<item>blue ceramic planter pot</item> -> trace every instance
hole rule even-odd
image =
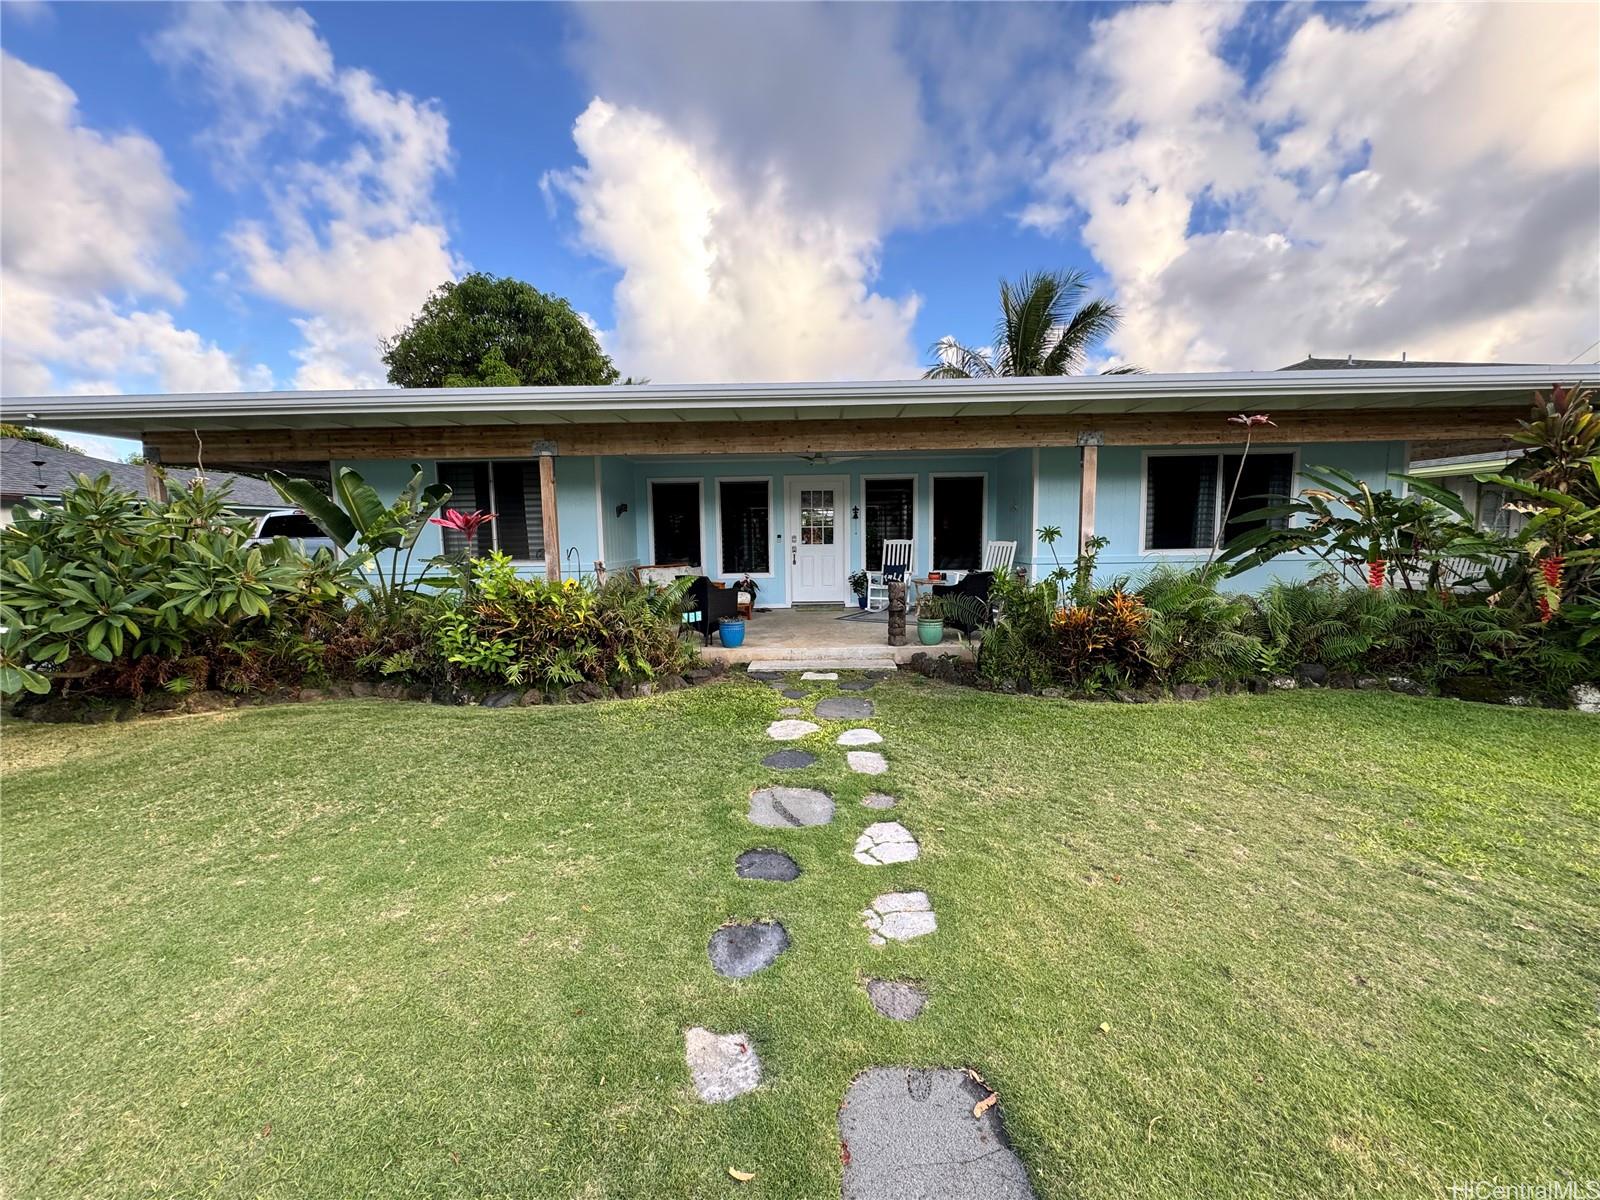
[[[725,648],[736,648],[742,645],[745,635],[745,621],[741,619],[735,619],[723,618],[719,623],[719,632],[722,643]]]

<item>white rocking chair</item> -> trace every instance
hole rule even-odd
[[[910,574],[914,543],[912,539],[887,539],[883,542],[880,568],[867,571],[866,609],[870,611],[881,611],[888,607],[888,578],[894,575],[906,576]]]
[[[1010,570],[1014,560],[1017,543],[1014,539],[1009,541],[991,541],[986,544],[981,567],[981,571],[1001,574]]]

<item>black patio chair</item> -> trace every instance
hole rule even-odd
[[[963,597],[971,597],[972,603],[950,604],[946,617],[946,622],[968,635],[981,624],[986,626],[991,623],[992,615],[989,599],[994,577],[993,572],[975,571],[967,574],[956,584],[932,586],[932,594],[936,597],[952,600]]]
[[[738,617],[738,593],[736,589],[715,587],[709,578],[703,575],[697,577],[684,596],[683,607],[684,614],[692,614],[684,623],[700,632],[704,645],[710,645],[712,637],[722,619]]]

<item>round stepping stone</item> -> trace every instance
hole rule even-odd
[[[909,830],[899,823],[890,821],[873,823],[863,832],[856,842],[853,853],[858,862],[868,866],[887,865],[915,860],[919,855],[919,845]]]
[[[808,694],[806,691],[796,688],[783,688],[780,693],[785,699],[798,700],[805,699]]]
[[[794,719],[784,719],[772,723],[767,728],[767,735],[774,740],[787,741],[798,739],[819,731],[821,727],[809,721]]]
[[[783,672],[765,671],[748,671],[749,678],[765,682],[771,682],[783,680],[784,676]]]
[[[803,680],[814,681],[836,681],[839,677],[837,672],[804,671],[800,677]]]
[[[840,682],[838,686],[840,691],[859,692],[866,691],[874,686],[874,681],[867,679],[851,680]]]
[[[888,769],[887,761],[882,754],[874,751],[851,750],[846,754],[847,764],[852,772],[869,775],[880,775],[886,773]]]
[[[735,863],[736,875],[741,879],[776,882],[791,882],[801,874],[800,869],[793,859],[780,850],[759,848],[745,851],[738,856]]]
[[[895,797],[888,794],[875,792],[869,794],[862,799],[861,803],[868,808],[880,810],[894,808],[897,802]]]
[[[874,730],[866,728],[854,728],[840,734],[836,740],[837,745],[851,747],[881,744],[883,740],[882,736]]]
[[[778,711],[778,715],[782,718],[803,716],[805,712],[805,708],[798,706],[783,706]]]
[[[814,765],[817,760],[816,756],[808,751],[789,749],[772,752],[762,759],[762,765],[769,768],[781,770],[789,770],[806,768]]]
[[[896,672],[886,669],[871,669],[864,672],[865,678],[869,680],[878,681],[889,678]]]
[[[873,702],[855,697],[831,697],[818,702],[815,710],[818,717],[831,720],[859,720],[871,718],[875,713]]]
[[[832,820],[835,806],[833,800],[825,793],[814,789],[781,787],[757,789],[750,797],[748,819],[755,824],[772,828],[786,828],[825,825]]]
[[[988,1105],[976,1119],[973,1111],[993,1094],[965,1069],[939,1068],[876,1067],[864,1072],[851,1082],[838,1113],[842,1166],[841,1200],[880,1200],[891,1197],[939,1197],[951,1200],[1036,1200],[1024,1164],[1010,1145],[998,1103]]]
[[[890,940],[903,942],[932,933],[937,929],[936,919],[927,894],[923,891],[886,893],[875,898],[870,907],[862,912],[865,927],[869,932],[869,941],[874,945],[883,945]]]
[[[714,970],[721,976],[732,979],[746,978],[771,965],[789,946],[789,940],[783,925],[777,922],[755,922],[724,925],[714,932],[707,946],[708,957]]]
[[[892,1020],[909,1021],[917,1017],[925,1006],[928,998],[925,991],[908,982],[873,979],[868,979],[864,985],[870,1001],[876,1011],[881,1015]]]
[[[762,1071],[759,1058],[746,1033],[717,1034],[702,1027],[692,1027],[685,1032],[686,1059],[697,1095],[706,1103],[722,1103],[755,1089],[760,1083]]]

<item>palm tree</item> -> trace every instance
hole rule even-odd
[[[1065,375],[1081,371],[1087,349],[1114,331],[1122,314],[1115,304],[1100,298],[1081,300],[1088,287],[1084,271],[1075,270],[1026,274],[1017,282],[1000,281],[1001,316],[996,326],[993,349],[973,349],[947,337],[930,348],[934,361],[924,373],[924,379]],[[1114,373],[1129,373],[1138,369],[1124,366]]]

